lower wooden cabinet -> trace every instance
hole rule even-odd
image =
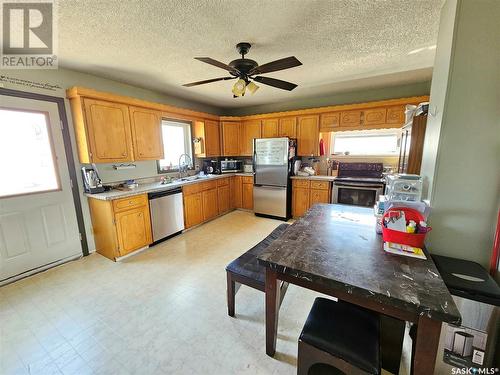
[[[229,185],[228,183],[229,189],[229,210],[232,210],[236,208],[235,195],[235,189],[236,183],[235,185],[236,177],[237,176],[233,176],[228,179]]]
[[[292,217],[297,218],[303,216],[306,211],[313,205],[317,203],[330,203],[331,189],[331,183],[328,181],[323,181],[300,179],[294,179],[292,182]]]
[[[253,210],[253,182],[251,183],[244,183],[246,182],[242,183],[242,206],[241,208],[249,210]]]
[[[96,248],[98,253],[110,259],[115,260],[119,257],[126,255],[134,251],[147,246],[152,243],[152,236],[150,216],[147,194],[144,194],[110,201],[99,200],[89,197],[89,204]]]
[[[141,207],[121,212],[115,214],[116,229],[118,234],[119,252],[121,256],[125,255],[142,247],[146,246],[152,242],[151,237],[151,226],[148,206]]]
[[[189,194],[190,195],[184,195],[184,215],[185,227],[188,228],[199,224],[203,222],[204,218],[203,217],[203,213],[202,206],[203,208],[202,199],[202,193],[200,192]]]
[[[218,214],[220,215],[226,213],[231,209],[230,198],[230,182],[232,178],[226,178],[216,181],[218,182],[217,186],[218,200]]]
[[[295,218],[300,217],[309,209],[310,193],[308,187],[304,188],[302,187],[298,187],[292,186],[292,216]]]
[[[204,221],[207,221],[219,215],[218,206],[218,193],[217,188],[213,188],[202,192],[202,199],[203,209],[202,207]]]
[[[239,184],[235,181],[238,176],[232,176],[214,180],[201,182],[189,185],[183,187],[184,211],[185,227],[189,228],[209,220],[226,213],[232,209],[236,208],[235,201],[236,186],[241,185],[241,177]]]
[[[234,182],[234,188],[232,192],[232,196],[233,206],[235,208],[242,208],[242,176],[234,176],[232,178]]]

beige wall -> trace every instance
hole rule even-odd
[[[431,90],[429,119],[424,147],[422,171],[428,187],[427,194],[432,206],[431,223],[433,230],[430,234],[428,244],[431,251],[440,254],[473,260],[487,266],[491,252],[497,214],[500,204],[500,55],[499,36],[500,2],[496,0],[448,0],[444,6],[441,19],[435,67]]]

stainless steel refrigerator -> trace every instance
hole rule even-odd
[[[254,139],[254,151],[253,155],[254,173],[254,187],[253,191],[254,207],[254,211],[256,215],[266,216],[278,218],[286,220],[290,218],[291,214],[291,191],[290,176],[296,153],[296,141],[285,137],[283,138],[274,138]]]

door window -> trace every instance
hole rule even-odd
[[[2,176],[0,187],[0,198],[26,194],[60,190],[60,183],[54,150],[50,132],[50,127],[48,114],[44,112],[26,111],[0,108],[0,172]]]

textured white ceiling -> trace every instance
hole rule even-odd
[[[384,86],[384,76],[391,75],[391,85],[430,79],[439,22],[439,13],[444,0],[203,0],[83,0],[59,0],[59,66],[87,72],[173,95],[222,107],[241,107],[336,93],[340,86],[344,92],[353,81],[353,88]],[[290,92],[262,85],[255,95],[233,99],[231,92],[232,81],[220,82],[189,88],[181,87],[183,83],[226,76],[226,71],[192,59],[196,56],[210,57],[226,63],[238,57],[234,46],[242,40],[254,44],[247,56],[261,64],[294,54],[304,66],[265,75],[293,82],[299,85],[294,91]]]

